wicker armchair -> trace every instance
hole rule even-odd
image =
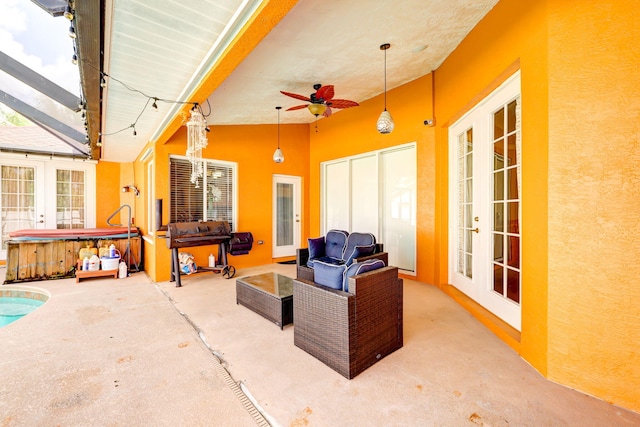
[[[321,361],[348,379],[351,379],[386,356],[403,346],[403,281],[398,276],[398,267],[384,267],[349,278],[349,293],[324,287],[303,279],[295,279],[293,283],[294,317],[294,344]]]

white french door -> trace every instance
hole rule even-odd
[[[57,159],[53,160],[36,156],[13,155],[7,153],[0,156],[0,175],[2,179],[0,190],[0,259],[6,259],[6,242],[13,231],[30,229],[89,228],[95,226],[95,168],[95,162],[91,162]]]
[[[21,158],[19,161],[3,161],[0,165],[0,172],[2,179],[0,208],[1,246],[0,258],[6,259],[6,242],[11,232],[23,229],[38,229],[45,228],[45,193],[44,188],[45,178],[44,163]]]
[[[301,195],[301,177],[280,175],[273,175],[273,236],[272,257],[276,258],[296,255],[296,249],[300,247],[301,226],[300,217]]]
[[[520,76],[517,72],[449,129],[450,187],[449,218],[449,279],[452,284],[487,309],[518,330],[521,325],[521,233],[521,173]]]

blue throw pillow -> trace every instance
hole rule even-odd
[[[353,260],[361,257],[368,256],[373,254],[375,250],[375,244],[364,246],[357,246],[353,247],[353,249],[350,254],[345,254],[345,264],[350,265]]]
[[[336,265],[327,263],[320,261],[314,261],[314,282],[320,285],[328,287],[333,289],[342,290],[343,286],[343,276],[346,269],[346,265]]]
[[[355,263],[350,266],[345,270],[342,289],[346,292],[349,292],[348,285],[350,277],[358,275],[370,271],[385,267],[384,261],[377,259],[373,259],[362,262]]]
[[[323,257],[325,256],[325,236],[315,238],[308,238],[309,259],[311,260]]]
[[[338,259],[342,259],[343,252],[346,244],[347,238],[349,233],[345,231],[341,230],[331,230],[326,233],[325,255],[332,258]]]

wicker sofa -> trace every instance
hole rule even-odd
[[[326,262],[337,264],[346,264],[346,265],[371,259],[380,259],[388,266],[388,254],[383,251],[383,245],[376,242],[375,235],[368,233],[359,233],[355,232],[350,234],[342,230],[329,230],[326,235],[318,238],[308,239],[308,248],[297,248],[296,257],[296,270],[297,278],[314,281],[314,274],[313,265],[316,259]]]
[[[403,346],[403,281],[398,276],[398,267],[387,266],[348,278],[348,292],[329,288],[305,279],[295,279],[293,285],[294,317],[295,321],[294,336],[294,344],[324,363],[348,379],[351,379],[386,356]]]

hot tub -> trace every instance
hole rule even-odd
[[[95,248],[108,247],[113,243],[124,259],[131,261],[129,268],[139,270],[141,263],[142,249],[140,233],[136,227],[131,227],[131,240],[130,257],[126,256],[127,246],[129,240],[127,227],[105,227],[107,228],[42,230],[21,230],[10,233],[10,238],[7,242],[7,255],[5,284],[50,279],[67,278],[74,277],[80,249],[90,246]]]

